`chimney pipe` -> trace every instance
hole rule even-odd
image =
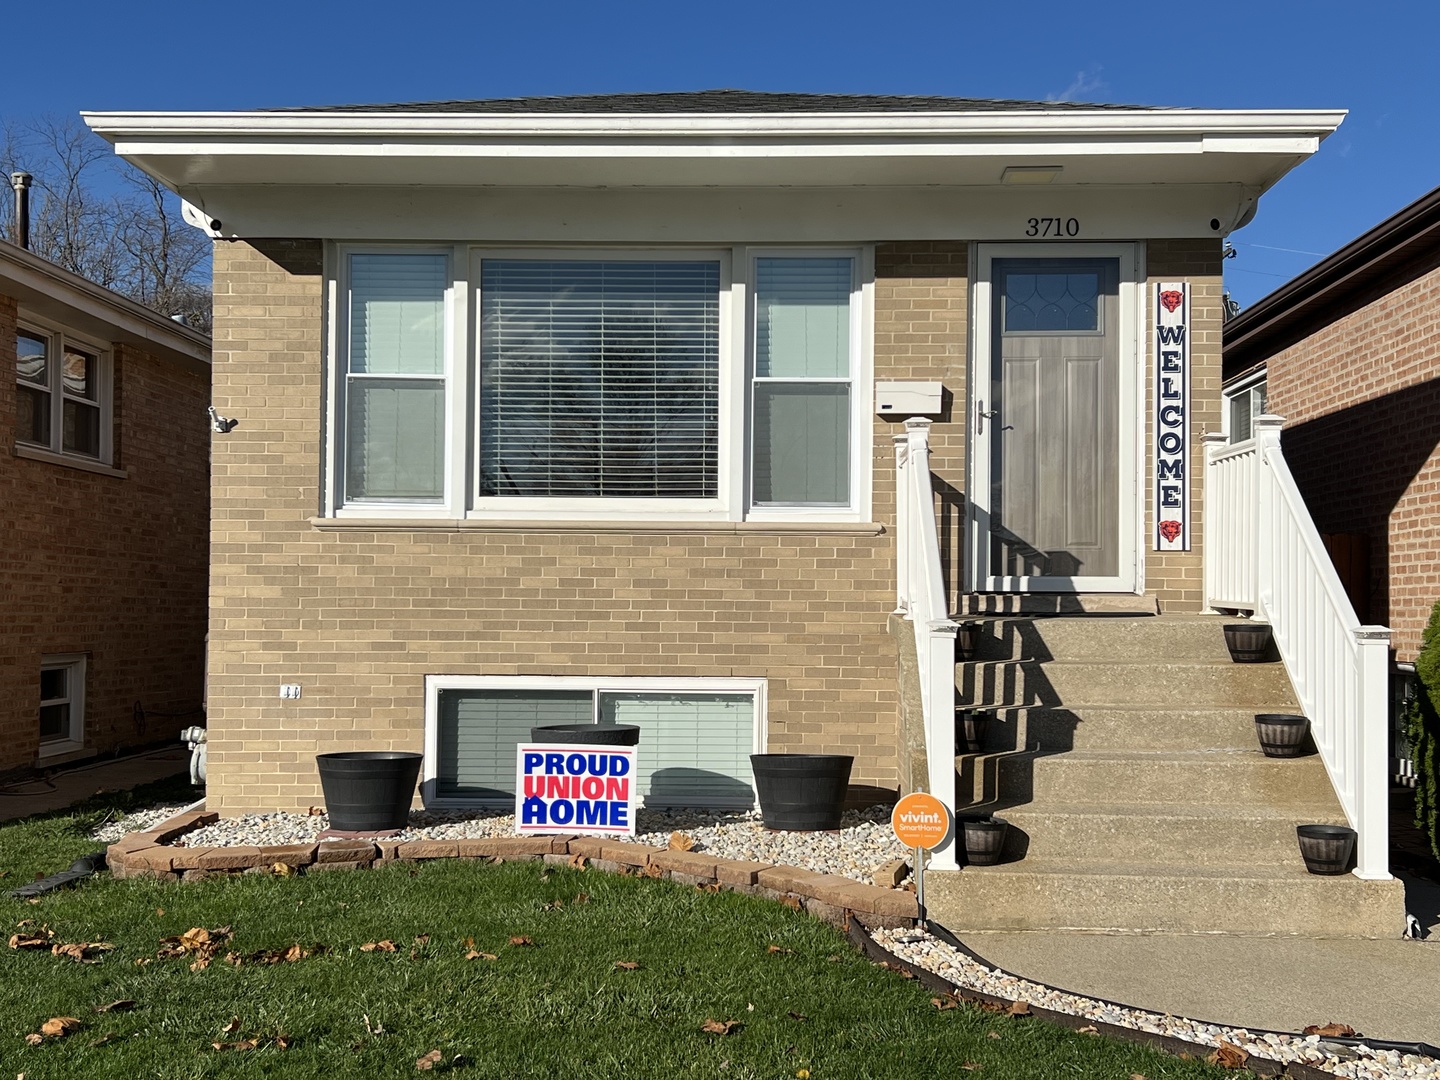
[[[23,249],[29,250],[30,244],[29,188],[33,177],[28,172],[18,171],[11,173],[10,177],[15,196],[15,221],[14,242]]]

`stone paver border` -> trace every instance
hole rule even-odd
[[[848,915],[868,927],[914,926],[920,913],[915,893],[871,885],[840,875],[818,873],[793,866],[718,858],[702,852],[679,851],[613,839],[567,835],[503,837],[450,840],[325,840],[314,843],[264,846],[195,847],[174,846],[174,840],[219,820],[219,813],[198,810],[179,814],[150,830],[129,834],[107,848],[107,865],[115,878],[146,877],[186,882],[218,874],[271,872],[278,863],[303,872],[366,869],[398,862],[454,858],[473,859],[539,860],[565,866],[583,858],[585,865],[603,871],[638,874],[698,886],[709,885],[777,900],[844,929]]]

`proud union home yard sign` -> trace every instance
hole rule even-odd
[[[1152,430],[1152,463],[1154,482],[1155,551],[1190,551],[1190,390],[1189,303],[1187,282],[1162,282],[1156,286],[1154,309],[1155,390]]]

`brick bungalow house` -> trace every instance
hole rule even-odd
[[[174,739],[181,726],[202,722],[206,617],[210,348],[209,338],[10,243],[0,243],[0,363],[14,374],[0,382],[0,600],[0,775],[52,767]]]
[[[1008,924],[1112,927],[1127,903],[1137,926],[1162,926],[1182,896],[1205,894],[1195,929],[1258,927],[1321,912],[1364,934],[1394,922],[1394,882],[1356,881],[1319,895],[1298,864],[1290,811],[1252,808],[1294,787],[1254,750],[1250,709],[1289,702],[1286,684],[1231,672],[1205,599],[1200,435],[1221,425],[1221,240],[1255,213],[1260,196],[1338,126],[1342,112],[1217,111],[939,98],[700,91],[213,113],[88,113],[85,120],[123,156],[179,193],[215,240],[215,406],[241,426],[214,440],[207,805],[226,814],[303,808],[322,800],[313,755],[343,748],[425,750],[422,797],[435,807],[512,801],[515,741],[537,720],[640,724],[642,791],[648,804],[750,805],[752,751],[853,753],[853,782],[888,789],[926,787],[957,808],[985,800],[999,760],[1014,803],[1049,784],[1068,801],[1030,824],[1031,853],[1016,867],[952,876],[1048,899],[1023,919],[1009,899],[957,899],[946,919],[991,912]],[[1073,827],[1122,845],[1112,859],[1139,859],[1133,835],[1096,820],[1140,822],[1169,866],[1137,868],[1120,890],[1087,887],[1039,841]],[[952,706],[959,700],[1002,705],[1007,752],[955,758]],[[1179,851],[1153,802],[1198,797],[1220,821]],[[952,615],[990,613],[986,659],[956,669]],[[1172,730],[1184,744],[1136,761],[1081,742],[1137,730],[1147,739]],[[1178,692],[1204,715],[1171,725],[1153,695]],[[1341,813],[1318,762],[1310,763],[1321,814]],[[1038,621],[1031,614],[1099,611],[1150,618]],[[1257,834],[1284,871],[1254,870]],[[1123,637],[1139,666],[1115,673]],[[1077,728],[1084,695],[1102,711]],[[1115,808],[1132,791],[1151,804]],[[952,843],[934,865],[956,866]]]
[[[1391,626],[1396,660],[1413,662],[1430,610],[1440,595],[1436,511],[1440,504],[1440,246],[1440,188],[1409,205],[1236,316],[1223,329],[1228,434],[1235,441],[1249,437],[1252,418],[1265,411],[1284,418],[1283,445],[1308,509],[1326,540],[1362,620]]]

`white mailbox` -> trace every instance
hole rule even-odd
[[[938,381],[890,381],[876,383],[875,412],[882,416],[939,416],[942,410],[942,383]]]

